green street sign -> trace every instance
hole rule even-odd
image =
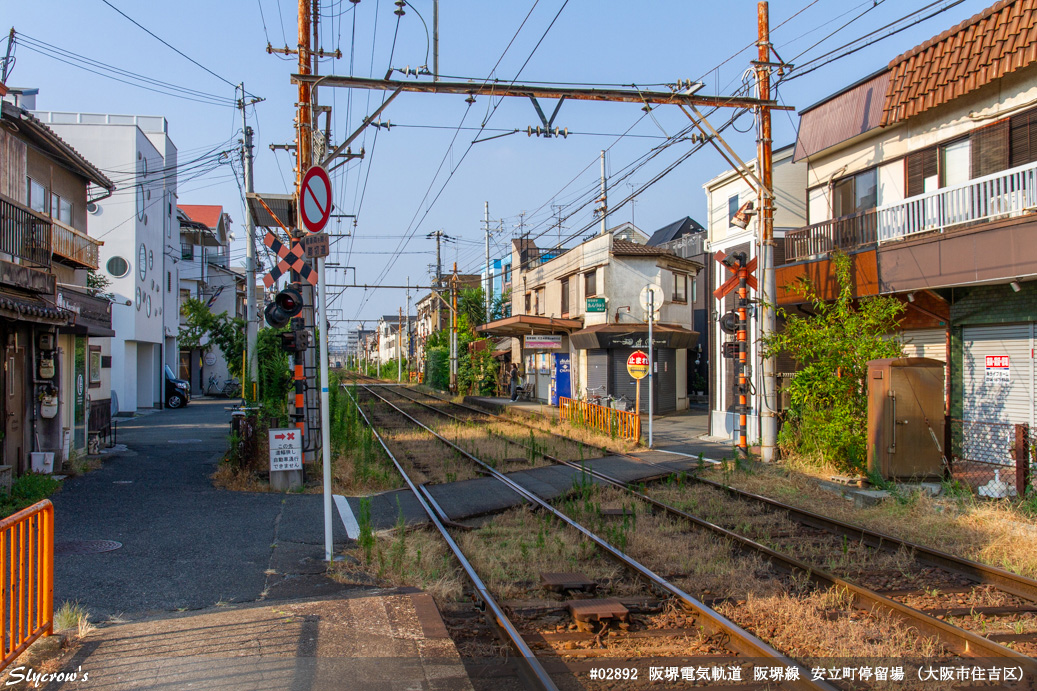
[[[586,312],[590,313],[599,312],[606,312],[606,301],[604,297],[586,298]]]

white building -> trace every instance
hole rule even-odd
[[[168,123],[163,117],[38,111],[34,114],[104,171],[117,183],[114,195],[89,208],[91,234],[105,243],[100,249],[100,271],[110,278],[116,299],[112,312],[113,325],[111,382],[113,405],[120,414],[131,414],[137,409],[163,406],[163,365],[177,368],[178,302],[178,226],[175,216],[177,180],[177,149],[168,135]]]

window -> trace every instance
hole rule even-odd
[[[184,303],[191,298],[190,289],[180,289],[179,293],[180,295],[180,303]]]
[[[546,309],[545,288],[541,287],[536,289],[535,294],[535,300],[536,314],[541,315],[546,313]]]
[[[89,382],[91,388],[96,388],[100,386],[101,380],[102,359],[101,346],[90,346],[89,359]]]
[[[732,196],[728,198],[728,217],[729,223],[735,216],[740,206],[739,203],[739,197],[737,194]]]
[[[597,294],[596,283],[596,270],[593,270],[585,274],[585,297],[592,297]]]
[[[171,272],[167,270],[167,292],[171,292],[172,281]]]
[[[48,212],[47,203],[48,205],[48,199],[45,187],[31,178],[27,178],[27,205],[33,210],[44,214]]]
[[[182,260],[194,260],[194,246],[190,244],[183,244],[182,242],[181,249],[182,249],[181,256]]]
[[[525,295],[525,314],[530,314],[532,311],[532,293],[528,292]]]
[[[698,299],[698,292],[697,288],[698,284],[698,280],[697,276],[691,279],[691,299],[693,303],[697,303]]]
[[[673,276],[673,284],[672,301],[676,302],[687,303],[687,275],[674,273]]]
[[[836,218],[876,208],[877,204],[877,169],[873,168],[842,179],[836,182],[833,187],[833,213]]]
[[[71,226],[73,221],[73,209],[71,201],[59,199],[59,207],[58,220],[66,224]]]
[[[121,278],[129,272],[130,268],[128,263],[124,258],[117,256],[113,256],[107,262],[106,267],[109,274],[116,278]]]
[[[570,308],[569,303],[569,278],[565,278],[561,280],[561,314],[563,317],[568,316]]]
[[[940,188],[966,183],[970,178],[971,159],[970,152],[970,139],[963,139],[940,147]]]

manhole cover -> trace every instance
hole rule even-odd
[[[202,443],[202,439],[176,439],[174,440],[168,440],[168,443],[175,444]]]
[[[54,554],[91,554],[107,552],[116,550],[122,547],[122,543],[111,540],[76,540],[70,541],[56,542],[54,546]]]

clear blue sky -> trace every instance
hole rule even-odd
[[[639,160],[689,124],[676,107],[658,107],[649,115],[633,104],[565,102],[555,123],[573,133],[567,139],[527,137],[525,127],[540,124],[530,102],[481,98],[469,106],[462,96],[403,94],[381,116],[398,127],[365,133],[358,141],[368,155],[334,172],[337,212],[359,216],[332,227],[332,233],[355,233],[336,242],[340,262],[355,266],[359,283],[425,283],[435,244],[424,236],[439,228],[459,241],[444,246],[444,264],[475,272],[483,263],[483,201],[504,230],[493,238],[498,254],[506,248],[521,219],[547,244],[556,241],[552,205],[563,205],[563,238],[592,223],[601,149],[608,149],[611,208],[690,150],[688,142],[676,142],[620,181]],[[296,62],[264,52],[268,39],[274,46],[295,45],[297,5],[290,0],[183,1],[175,3],[108,1],[218,76],[208,73],[136,27],[101,0],[5,2],[4,20],[28,38],[18,47],[10,85],[39,87],[38,109],[166,116],[183,164],[216,147],[232,148],[241,134],[239,111],[204,95],[200,102],[147,91],[57,60],[32,38],[105,64],[215,96],[225,103],[234,96],[233,84],[244,81],[248,91],[267,99],[248,112],[257,135],[256,190],[281,193],[291,189],[293,160],[284,152],[270,152],[268,144],[291,142],[296,90],[288,81]],[[442,0],[440,15],[440,74],[482,80],[491,74],[503,80],[623,84],[655,88],[678,79],[701,79],[707,84],[701,93],[732,93],[755,56],[756,0],[618,2],[611,0],[529,0],[518,2]],[[905,30],[781,86],[780,100],[799,109],[884,66],[890,59],[987,7],[990,0],[866,0],[778,0],[770,2],[772,41],[783,59],[799,66],[917,11]],[[320,72],[382,77],[388,69],[432,63],[423,17],[431,32],[432,0],[408,0],[405,16],[397,18],[392,0],[321,0],[323,49],[342,51],[342,59],[325,59]],[[687,215],[706,223],[703,183],[728,167],[709,147],[695,154],[610,217],[610,225],[629,219],[648,232]],[[181,204],[221,204],[231,213],[239,232],[231,258],[243,264],[242,205],[231,167],[226,165],[195,179],[183,173],[178,196]],[[381,92],[320,89],[320,102],[334,107],[333,138],[341,140],[380,102]],[[344,319],[394,313],[405,302],[403,291],[349,291],[334,302]],[[752,118],[746,114],[725,135],[746,160],[755,154]],[[775,146],[794,141],[797,115],[775,113]],[[471,141],[516,129],[523,132],[480,143]]]

